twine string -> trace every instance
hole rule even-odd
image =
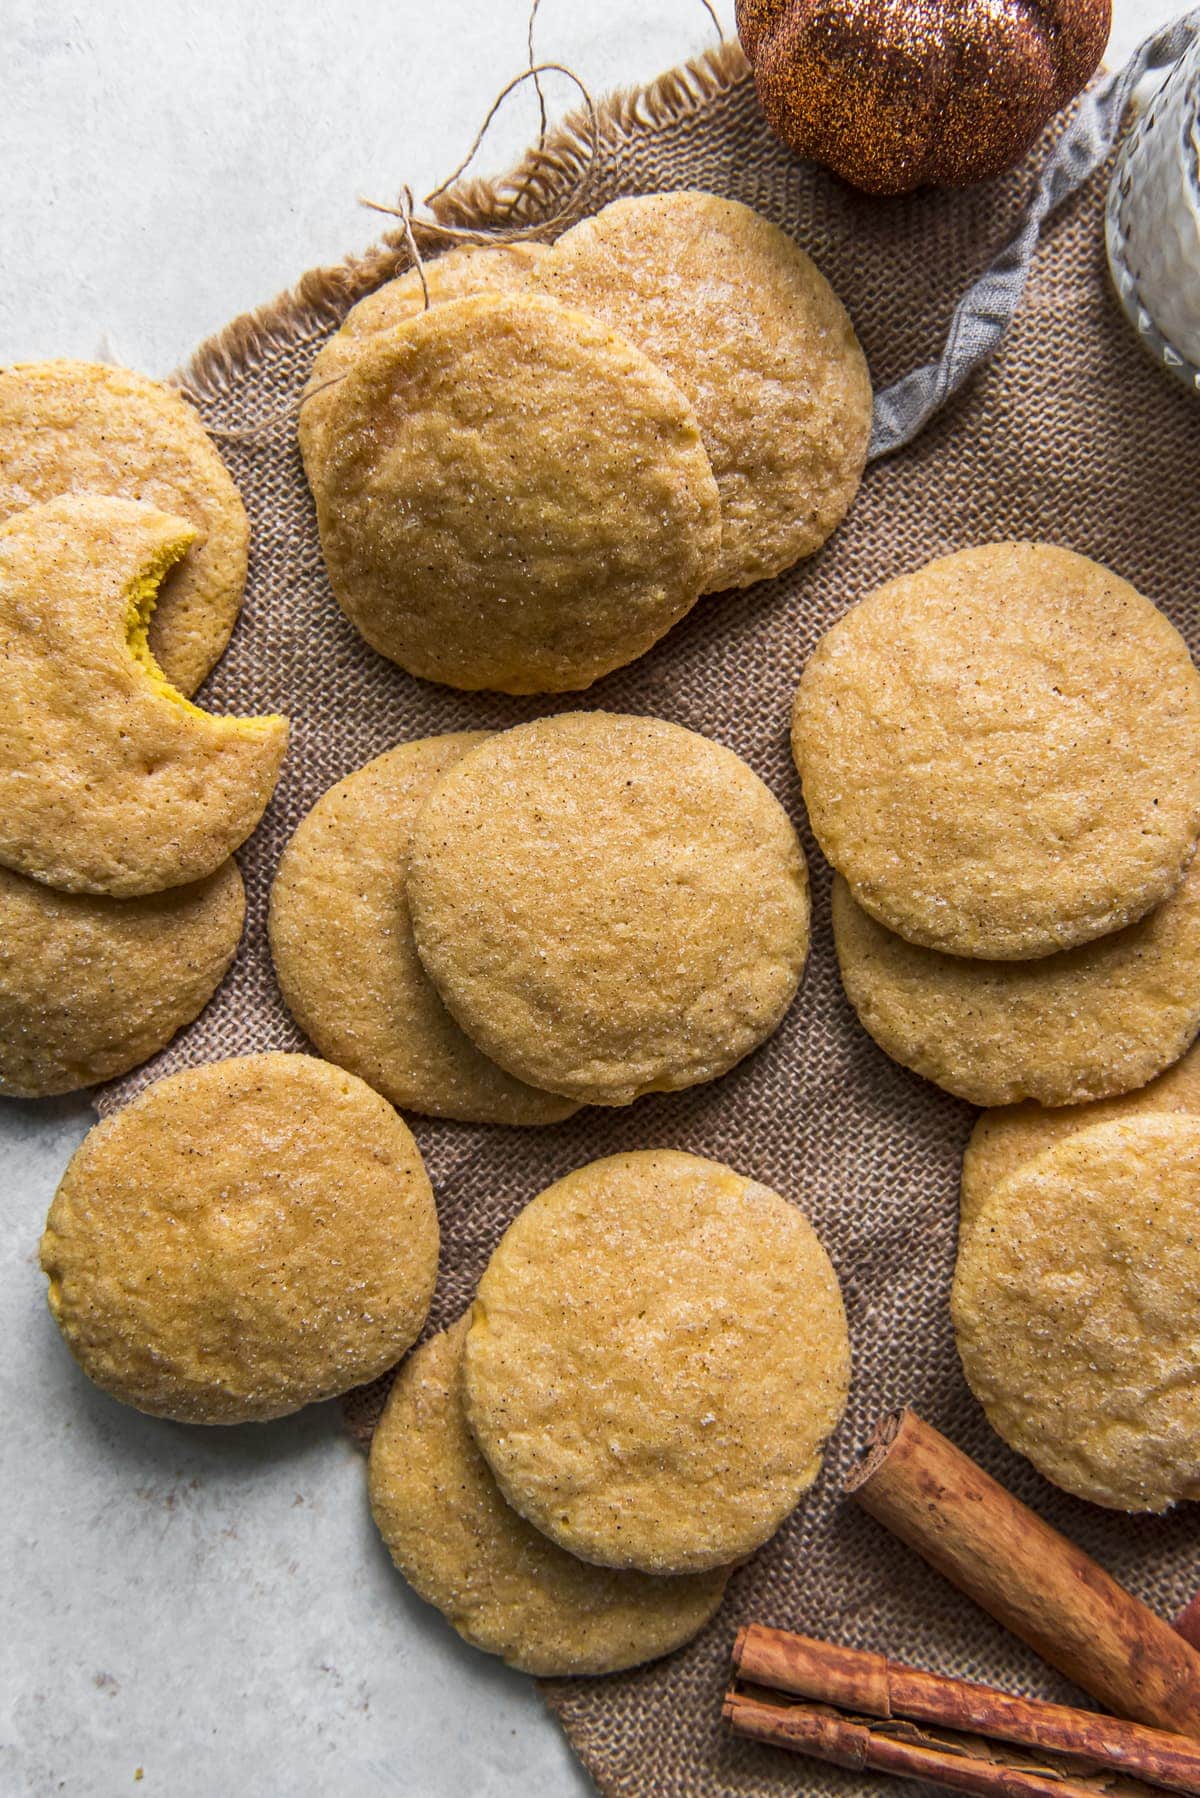
[[[561,74],[573,83],[580,95],[588,117],[588,152],[580,178],[575,190],[552,219],[542,221],[535,227],[505,227],[509,234],[537,231],[542,233],[581,208],[592,183],[600,149],[600,133],[598,112],[590,91],[580,76],[567,65],[552,61],[532,64],[503,87],[491,105],[466,155],[449,175],[425,197],[424,204],[429,208],[461,178],[475,158],[496,116],[509,96],[528,81],[538,82],[541,75],[552,72]],[[449,234],[460,234],[439,222],[421,220],[422,226]]]
[[[723,45],[725,41],[725,32],[712,0],[699,0],[711,21],[717,37],[718,45]],[[540,0],[534,0],[535,9]]]
[[[564,74],[577,86],[589,114],[592,149],[588,169],[580,186],[580,195],[586,192],[591,177],[591,164],[599,155],[598,122],[595,107],[588,89],[580,76],[566,65],[555,63],[537,63],[535,47],[535,27],[542,0],[531,0],[527,24],[527,67],[522,76],[515,78],[497,97],[485,118],[466,157],[449,177],[426,197],[425,204],[430,205],[466,171],[478,150],[498,110],[510,93],[525,80],[532,79],[538,100],[539,122],[537,149],[539,154],[544,150],[548,129],[547,104],[541,78],[545,72],[556,71]],[[718,45],[725,44],[725,32],[713,0],[699,0],[715,32]],[[510,213],[524,195],[523,187],[506,208]]]
[[[535,26],[542,0],[531,0],[527,25],[527,68],[532,75],[539,108],[539,126],[537,147],[539,152],[544,148],[548,127],[547,105],[541,79],[541,71],[536,64],[535,43]],[[725,42],[724,30],[712,0],[699,0],[712,23],[719,45]]]
[[[541,78],[541,69],[536,60],[535,43],[535,27],[542,0],[531,0],[527,24],[527,72],[532,77],[538,102],[539,120],[537,151],[539,155],[544,150],[548,128],[547,104]],[[718,44],[725,43],[724,31],[712,0],[700,0],[716,32]],[[528,192],[528,175],[518,190],[511,195],[505,208],[505,216],[510,219]],[[587,95],[582,83],[579,84],[586,100]]]
[[[424,310],[428,311],[432,303],[422,254],[418,245],[413,223],[414,201],[411,187],[405,185],[400,188],[397,207],[386,207],[359,195],[359,204],[376,211],[386,212],[400,220],[402,236],[409,255],[411,265],[416,271],[423,293]]]
[[[225,426],[201,419],[204,430],[210,438],[225,444],[255,445],[265,440],[284,424],[294,426],[304,401],[321,387],[307,392],[298,399],[268,414],[252,426],[240,427]],[[181,396],[200,411],[206,402],[183,384],[176,388]],[[328,386],[343,378],[338,375],[320,386]]]
[[[543,150],[547,134],[548,118],[544,91],[541,84],[540,71],[536,71],[536,62],[534,38],[535,24],[541,0],[531,0],[527,29],[527,65],[530,71],[534,71],[534,85],[539,107],[539,121],[538,152]]]
[[[545,93],[537,64],[535,48],[535,25],[541,0],[531,0],[527,23],[527,69],[531,72],[538,103],[539,126],[536,153],[539,157],[544,150],[548,126],[548,115]],[[511,220],[518,205],[524,201],[528,188],[528,180],[524,180],[518,190],[509,196],[505,209],[505,218]]]
[[[263,441],[284,424],[294,426],[304,406],[317,395],[339,384],[345,379],[345,373],[339,373],[314,384],[309,384],[298,398],[271,412],[252,426],[232,427],[201,421],[208,436],[226,443],[252,445]],[[184,384],[178,384],[175,390],[200,412],[205,402]]]
[[[600,154],[599,116],[594,100],[581,78],[566,65],[546,61],[526,70],[509,82],[493,102],[465,158],[451,174],[424,199],[425,207],[434,204],[459,180],[478,152],[489,127],[506,99],[522,84],[547,72],[563,73],[576,85],[583,99],[588,121],[587,147],[580,170],[553,214],[527,223],[511,222],[513,213],[520,207],[537,172],[537,153],[526,159],[521,187],[504,203],[504,222],[481,226],[459,227],[435,216],[408,219],[411,227],[424,239],[436,238],[468,245],[484,246],[513,243],[552,236],[582,214],[593,183]],[[371,210],[405,221],[404,208],[360,196],[360,203]]]

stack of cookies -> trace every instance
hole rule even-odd
[[[819,271],[787,235],[744,206],[706,193],[682,192],[618,200],[553,243],[453,251],[369,295],[317,357],[301,412],[300,440],[333,592],[347,616],[371,645],[415,675],[461,688],[524,693],[576,691],[645,652],[706,593],[768,579],[818,548],[850,507],[865,462],[873,401],[865,362],[846,312]]]
[[[287,743],[285,719],[211,717],[188,698],[221,654],[237,616],[246,573],[247,525],[239,497],[194,412],[173,392],[125,371],[69,361],[0,370],[0,1092],[32,1097],[67,1091],[119,1075],[156,1052],[205,1005],[232,959],[243,928],[244,894],[232,853],[254,829],[272,795]]]
[[[844,1411],[851,1365],[837,1275],[799,1208],[726,1167],[683,1153],[653,1149],[591,1163],[549,1187],[517,1217],[492,1255],[470,1314],[420,1348],[399,1373],[372,1443],[369,1492],[376,1522],[403,1575],[472,1644],[541,1675],[600,1674],[659,1656],[692,1637],[718,1608],[731,1569],[768,1539],[815,1480],[826,1440]]]
[[[660,1149],[593,1162],[548,1188],[521,1213],[495,1249],[470,1314],[420,1347],[397,1376],[370,1452],[370,1504],[391,1553],[411,1584],[473,1644],[535,1674],[596,1674],[654,1659],[689,1640],[718,1609],[731,1569],[769,1538],[812,1484],[846,1402],[851,1364],[838,1277],[801,1210],[723,1165]],[[40,1250],[52,1313],[81,1368],[111,1396],[151,1414],[199,1425],[273,1419],[382,1375],[413,1345],[427,1317],[437,1275],[438,1221],[429,1181],[411,1133],[389,1104],[356,1077],[308,1055],[260,1054],[213,1063],[160,1080],[88,1135],[68,1166],[51,1206]]]
[[[776,1029],[798,988],[810,940],[807,874],[796,832],[777,801],[741,758],[707,738],[665,721],[599,712],[549,717],[496,734],[456,734],[402,744],[324,794],[282,856],[270,902],[270,941],[278,981],[293,1015],[323,1055],[366,1080],[401,1108],[466,1120],[531,1125],[558,1122],[583,1104],[626,1106],[644,1093],[681,1089],[722,1075]]]
[[[869,594],[825,635],[805,671],[794,707],[793,746],[815,835],[835,869],[832,922],[843,983],[861,1021],[889,1055],[954,1093],[986,1107],[1032,1098],[1051,1107],[1115,1095],[1143,1085],[1182,1055],[1200,1028],[1200,866],[1192,862],[1200,826],[1200,680],[1183,640],[1161,612],[1115,574],[1082,556],[1043,544],[999,543],[950,555]]]
[[[793,739],[814,832],[834,866],[833,927],[844,987],[865,1026],[890,1056],[985,1108],[966,1152],[952,1318],[965,1376],[999,1434],[1059,1486],[1092,1502],[1129,1511],[1159,1511],[1200,1492],[1200,1049],[1191,1047],[1200,1022],[1200,681],[1182,638],[1150,602],[1097,563],[1048,545],[1003,543],[953,554],[870,594],[823,638],[800,684]]]

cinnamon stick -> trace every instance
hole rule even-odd
[[[739,1631],[733,1655],[735,1677],[747,1682],[871,1718],[906,1720],[1091,1762],[1193,1798],[1200,1793],[1200,1745],[1188,1738],[1089,1711],[1021,1698],[987,1686],[910,1668],[879,1655],[753,1624]]]
[[[1046,1770],[1020,1766],[970,1753],[966,1748],[924,1740],[914,1733],[891,1734],[824,1709],[799,1703],[782,1706],[765,1702],[734,1691],[726,1695],[723,1714],[726,1722],[736,1734],[856,1771],[870,1770],[944,1786],[986,1798],[1097,1798],[1097,1786]]]
[[[1173,1627],[1193,1648],[1200,1649],[1200,1592],[1189,1601],[1174,1620]]]
[[[1116,1583],[1097,1563],[1035,1515],[940,1434],[907,1409],[884,1420],[846,1488],[855,1501],[1051,1664],[1111,1710],[1164,1730],[1200,1738],[1200,1654],[1168,1624]]]

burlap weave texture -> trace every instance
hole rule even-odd
[[[720,1615],[696,1644],[661,1665],[600,1681],[552,1682],[544,1691],[602,1792],[623,1798],[873,1790],[875,1783],[725,1738],[718,1718],[735,1628],[750,1618],[842,1637],[900,1658],[1052,1696],[1068,1692],[1038,1661],[837,1497],[844,1470],[882,1412],[907,1400],[1153,1603],[1169,1612],[1196,1587],[1200,1521],[1192,1508],[1163,1521],[1117,1518],[1058,1495],[993,1437],[962,1382],[947,1322],[959,1159],[973,1113],[887,1061],[859,1028],[840,992],[829,933],[828,875],[805,829],[815,900],[813,955],[802,993],[775,1039],[719,1083],[614,1112],[590,1110],[547,1132],[503,1131],[411,1120],[434,1181],[445,1235],[433,1328],[459,1314],[504,1224],[543,1186],[589,1158],[627,1148],[667,1144],[719,1158],[792,1197],[810,1213],[844,1281],[856,1362],[851,1405],[817,1488],[776,1540],[735,1577]],[[805,828],[786,737],[792,693],[816,638],[859,594],[935,555],[1000,536],[1045,537],[1105,561],[1163,606],[1199,653],[1200,410],[1140,356],[1106,286],[1099,177],[1063,208],[1042,242],[1024,305],[994,365],[907,450],[871,466],[851,516],[819,555],[774,583],[705,600],[646,658],[567,703],[662,715],[724,741],[747,759]],[[265,942],[266,897],[281,848],[303,814],[330,784],[395,742],[443,730],[500,727],[565,704],[456,693],[419,683],[366,649],[329,593],[292,429],[278,426],[254,442],[220,441],[254,523],[249,594],[234,642],[204,691],[213,708],[289,713],[294,737],[283,780],[264,824],[241,856],[250,905],[247,937],[232,975],[209,1010],[155,1063],[99,1097],[105,1111],[168,1069],[250,1049],[301,1047],[273,984]],[[728,47],[603,110],[603,146],[588,209],[620,194],[695,185],[748,202],[793,234],[827,273],[854,316],[878,387],[935,356],[957,296],[1009,234],[1031,187],[1033,164],[981,189],[883,202],[863,198],[788,155],[762,125],[740,53]],[[394,249],[353,266],[309,275],[296,294],[205,345],[185,377],[210,426],[247,427],[294,403],[318,346],[353,299],[405,261]],[[579,139],[568,132],[535,158],[521,183],[463,183],[443,202],[443,218],[478,227],[555,215],[578,177]]]

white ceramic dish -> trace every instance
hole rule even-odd
[[[1106,236],[1109,264],[1118,297],[1145,350],[1174,376],[1200,396],[1200,43],[1199,39],[1181,59],[1123,143],[1110,183],[1106,208]]]

